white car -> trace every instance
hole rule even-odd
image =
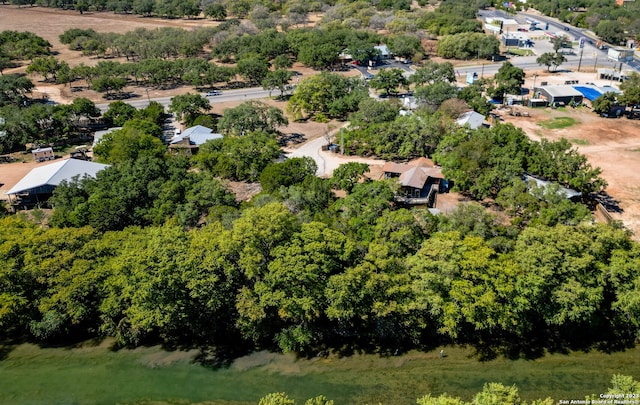
[[[208,97],[213,96],[217,96],[222,94],[222,92],[217,90],[215,90],[213,91],[207,92],[206,95]]]

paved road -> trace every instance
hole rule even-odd
[[[581,38],[585,38],[586,43],[583,50],[582,66],[589,67],[600,67],[613,68],[616,64],[608,58],[608,50],[595,48],[595,43],[598,39],[594,34],[587,30],[569,25],[561,22],[557,19],[541,15],[522,12],[515,15],[511,15],[499,10],[480,10],[479,15],[484,18],[489,17],[510,18],[515,19],[521,23],[525,23],[527,19],[539,21],[549,25],[548,30],[540,30],[541,34],[545,31],[554,34],[561,33],[573,40],[578,40]],[[577,69],[579,62],[579,57],[580,49],[576,47],[574,55],[567,55],[568,61],[561,66],[561,69],[572,68]],[[640,62],[637,58],[623,65],[622,69],[632,69],[640,73]],[[535,61],[535,56],[533,61],[526,61],[519,64],[513,60],[512,61],[515,65],[522,68],[527,67],[535,67],[527,64]],[[617,68],[621,68],[618,62]],[[534,47],[537,48],[538,44]]]
[[[257,99],[269,97],[269,92],[260,87],[255,88],[247,88],[223,91],[221,95],[205,97],[210,101],[211,104],[235,101],[242,101],[252,99]],[[147,98],[139,98],[134,100],[123,100],[127,103],[139,109],[147,107],[150,100]],[[166,107],[171,103],[171,97],[152,98],[151,100],[158,102]],[[104,113],[108,108],[109,103],[95,104]],[[276,95],[280,92],[276,90],[272,93]],[[206,93],[202,93],[203,97]]]

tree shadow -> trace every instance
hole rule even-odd
[[[16,342],[10,341],[0,341],[0,361],[6,360],[11,352],[15,349],[16,345],[17,345]]]
[[[295,145],[303,143],[308,140],[303,134],[299,133],[281,133],[278,137],[278,141],[280,145],[284,146],[291,145]]]
[[[601,191],[593,196],[594,201],[601,204],[607,211],[617,213],[622,213],[625,211],[619,206],[619,201],[614,198],[610,195],[604,191]]]
[[[241,357],[249,354],[250,352],[247,347],[241,346],[240,347],[234,346],[217,346],[213,347],[203,347],[199,348],[199,352],[194,359],[193,362],[207,368],[214,370],[224,369],[230,367],[234,360]]]

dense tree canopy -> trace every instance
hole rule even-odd
[[[236,107],[224,110],[223,116],[218,123],[218,129],[228,134],[238,135],[258,131],[263,131],[269,133],[275,133],[279,127],[286,126],[288,122],[287,118],[279,108],[270,106],[260,101],[249,101],[243,103]]]
[[[251,132],[236,136],[230,135],[218,140],[210,141],[202,145],[196,158],[199,165],[214,175],[234,180],[257,181],[261,172],[280,155],[280,148],[273,134],[262,132]]]
[[[321,114],[327,117],[334,117],[338,118],[345,117],[348,112],[355,111],[360,101],[368,96],[365,85],[361,79],[355,78],[349,78],[336,74],[324,72],[302,80],[296,88],[293,95],[289,100],[286,110],[297,118],[301,118],[307,115],[316,115]]]

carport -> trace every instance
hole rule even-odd
[[[536,87],[536,94],[545,98],[549,104],[562,103],[567,105],[573,101],[574,102],[580,104],[584,97],[582,93],[577,90],[572,86],[566,85],[560,85],[556,86],[548,86]]]

